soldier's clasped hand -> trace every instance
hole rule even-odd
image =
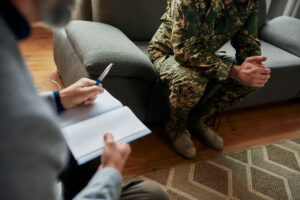
[[[244,61],[242,65],[238,66],[239,65],[233,66],[230,72],[229,77],[233,79],[246,86],[250,87],[263,88],[270,78],[270,75],[271,71],[267,66],[262,63],[267,60],[267,58],[263,56],[252,56],[254,57],[249,57]]]

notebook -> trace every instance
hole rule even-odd
[[[59,117],[59,123],[62,132],[67,144],[78,164],[82,164],[102,154],[102,151],[105,144],[103,137],[105,133],[112,133],[117,143],[128,143],[139,138],[151,133],[151,132],[135,115],[127,106],[123,106],[121,102],[114,98],[110,93],[106,91],[98,96],[93,105],[86,106],[82,106],[63,112]]]

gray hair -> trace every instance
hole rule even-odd
[[[55,28],[64,26],[71,20],[72,16],[72,12],[74,5],[74,0],[35,0],[37,4],[40,8],[41,9],[42,21],[48,26]]]

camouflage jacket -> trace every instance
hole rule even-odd
[[[227,6],[223,0],[168,0],[168,4],[166,12],[161,19],[162,23],[150,43],[149,52],[150,58],[153,62],[158,58],[165,55],[174,55],[177,62],[184,66],[195,67],[201,68],[207,76],[221,80],[227,79],[230,70],[234,63],[227,60],[223,60],[215,54],[217,50],[223,46],[227,41],[231,40],[231,44],[235,48],[237,61],[240,65],[247,57],[261,54],[261,46],[257,36],[258,0],[247,0],[246,3],[233,3]]]

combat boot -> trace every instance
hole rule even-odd
[[[187,128],[191,133],[196,135],[200,137],[202,141],[210,147],[214,149],[220,150],[223,148],[224,144],[223,140],[208,124],[208,123],[218,111],[216,109],[212,104],[208,103],[207,104],[202,106],[204,107],[200,110],[194,110],[190,115],[187,121]]]
[[[166,131],[169,138],[176,153],[186,158],[191,159],[195,158],[196,154],[196,148],[191,138],[189,131],[183,128],[170,128],[167,124],[166,129]]]
[[[210,147],[214,149],[220,150],[223,148],[224,144],[223,140],[212,128],[208,126],[198,119],[197,119],[190,117],[188,120],[187,127],[190,132],[200,137],[203,142]]]

